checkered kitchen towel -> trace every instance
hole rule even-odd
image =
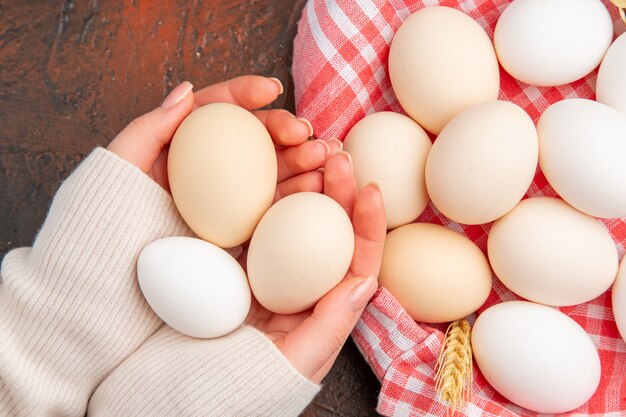
[[[459,9],[471,16],[492,36],[499,15],[510,1],[504,0],[309,0],[304,9],[294,43],[293,73],[295,84],[297,114],[310,120],[318,137],[324,139],[335,137],[342,140],[356,122],[371,112],[388,110],[404,113],[394,95],[387,72],[389,46],[395,31],[409,14],[423,7],[438,4]],[[445,416],[445,406],[437,400],[433,381],[435,364],[443,337],[444,328],[414,322],[391,295],[381,288],[367,308],[353,333],[353,338],[382,384],[377,411],[386,416]],[[589,402],[567,415],[626,416],[626,343],[620,338],[612,316],[610,291],[587,303],[559,309],[586,328],[599,352],[602,366],[602,377],[599,388]],[[594,98],[596,72],[572,84],[553,88],[538,88],[519,83],[502,70],[500,99],[511,101],[524,108],[535,121],[549,105],[562,99],[575,97]],[[466,416],[531,416],[535,414],[512,404],[492,389],[476,369],[472,402],[463,409]],[[467,235],[485,252],[489,225],[466,226],[451,222],[430,205],[417,221],[441,224]],[[614,237],[621,257],[624,253],[626,242],[626,220],[607,220],[606,224]],[[493,289],[483,309],[501,301],[517,299],[495,278]],[[556,195],[539,170],[528,192],[529,196]],[[624,24],[618,17],[617,9],[605,0],[612,14],[617,35],[624,31]]]

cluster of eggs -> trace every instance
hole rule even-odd
[[[345,276],[351,261],[354,247],[354,235],[350,219],[343,208],[331,198],[319,193],[303,192],[292,194],[273,204],[278,174],[276,150],[268,132],[255,115],[236,105],[225,103],[213,103],[197,109],[183,121],[177,130],[171,143],[168,156],[168,178],[174,202],[183,219],[198,237],[168,237],[151,242],[142,250],[137,263],[138,281],[145,298],[157,315],[169,325],[182,333],[198,338],[215,338],[231,332],[244,322],[251,308],[252,293],[262,306],[275,313],[288,314],[300,312],[310,308]],[[241,254],[241,245],[249,241],[246,272],[233,255]],[[239,253],[227,252],[229,248],[239,248]]]
[[[626,137],[626,34],[613,41],[613,23],[607,8],[598,0],[513,0],[502,13],[495,28],[494,44],[476,21],[456,9],[438,6],[424,8],[407,17],[394,36],[389,53],[389,74],[394,92],[409,117],[393,112],[372,113],[361,120],[346,135],[344,149],[352,155],[358,185],[376,181],[382,192],[389,226],[379,283],[389,290],[416,322],[443,323],[463,318],[479,309],[490,296],[493,272],[507,288],[526,300],[499,303],[483,311],[474,322],[472,345],[478,367],[489,383],[510,401],[536,412],[551,413],[569,411],[585,403],[597,389],[601,374],[599,355],[589,335],[576,322],[553,307],[575,305],[592,300],[613,286],[613,311],[622,336],[626,337],[626,266],[618,270],[618,251],[608,230],[597,218],[626,218]],[[528,113],[512,102],[497,100],[500,91],[499,64],[516,79],[535,86],[555,86],[577,81],[601,64],[597,81],[597,100],[563,99],[546,108],[536,127]],[[414,222],[430,202],[443,216],[463,225],[484,225],[493,222],[489,231],[486,256],[469,238],[447,227]],[[538,163],[549,183],[562,199],[547,197],[524,198],[535,176]],[[427,132],[437,136],[433,144]]]

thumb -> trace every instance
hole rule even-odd
[[[144,172],[148,173],[162,151],[170,142],[174,133],[185,117],[191,113],[194,101],[192,93],[193,85],[186,80],[171,91],[160,107],[135,119],[121,132],[117,135],[109,145],[108,149],[139,168]]]
[[[373,296],[378,286],[376,278],[372,276],[365,278],[356,277],[345,279],[318,302],[312,314],[306,319],[294,330],[285,337],[282,352],[292,364],[301,374],[317,383],[324,377],[330,368],[329,364],[344,344],[358,320],[369,299]],[[318,372],[324,368],[326,372]]]

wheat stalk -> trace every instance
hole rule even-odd
[[[463,319],[452,322],[446,332],[439,357],[435,366],[436,373],[435,378],[435,388],[438,394],[440,400],[447,403],[449,407],[447,411],[447,415],[452,415],[466,403],[471,400],[472,382],[473,377],[472,358],[472,352],[470,339],[471,335],[471,327],[468,321]]]
[[[624,10],[626,9],[626,0],[611,0],[612,3],[619,9],[620,15],[622,19],[626,24],[626,15]]]

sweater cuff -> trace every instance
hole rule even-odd
[[[244,326],[222,338],[206,340],[189,338],[165,325],[102,383],[92,398],[89,408],[89,416],[132,415],[177,416],[204,415],[235,416],[262,415],[267,416],[298,416],[319,391],[320,386],[308,380],[295,369],[269,339],[252,327]]]
[[[0,415],[43,415],[68,410],[66,415],[84,415],[89,397],[101,380],[135,350],[162,325],[143,297],[135,277],[135,267],[138,254],[145,245],[158,238],[174,235],[187,235],[191,233],[179,215],[171,198],[162,188],[136,167],[111,152],[98,148],[91,153],[64,182],[55,196],[45,222],[32,248],[19,248],[7,254],[2,262],[0,297]]]

